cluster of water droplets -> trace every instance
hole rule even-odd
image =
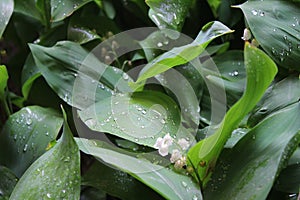
[[[260,16],[261,17],[265,16],[265,12],[261,10],[257,9],[259,10],[256,9],[254,9],[250,12],[255,16]]]

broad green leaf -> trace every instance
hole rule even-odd
[[[64,112],[65,123],[64,124],[63,135],[58,141],[56,145],[49,150],[34,162],[23,175],[14,189],[10,197],[10,200],[28,199],[70,199],[79,200],[80,194],[80,156],[78,147],[74,140],[70,129],[66,121],[66,116]]]
[[[300,188],[300,164],[298,163],[299,164],[290,165],[281,172],[276,183],[275,188],[280,191],[282,191],[288,193],[298,193]]]
[[[14,9],[14,0],[1,0],[0,5],[0,9],[1,13],[0,18],[0,38],[1,38],[4,31],[9,21]]]
[[[39,157],[45,152],[48,144],[56,138],[62,125],[62,119],[58,112],[48,108],[44,108],[36,106],[31,106],[22,109],[10,116],[3,128],[3,129],[0,135],[0,163],[8,167],[19,177],[23,174],[26,169]]]
[[[106,193],[98,189],[91,187],[86,187],[88,188],[83,188],[80,195],[80,200],[107,200],[107,198]]]
[[[281,1],[275,0],[277,1],[271,0],[273,1],[263,1],[259,2],[253,1],[249,1],[239,6],[242,10],[248,23],[252,33],[257,41],[268,54],[274,60],[280,65],[287,68],[292,68],[300,71],[299,65],[297,64],[300,59],[300,29],[299,22],[300,4],[289,1],[279,0]]]
[[[5,200],[9,199],[9,197],[15,186],[18,180],[18,179],[13,173],[11,170],[3,166],[0,166],[0,192],[0,200]]]
[[[68,38],[72,41],[77,42],[81,44],[83,44],[92,41],[96,39],[101,39],[99,35],[97,35],[97,33],[92,31],[89,29],[83,27],[79,27],[75,26],[77,27],[70,27],[68,31]]]
[[[80,150],[87,154],[92,155],[102,160],[108,164],[113,166],[131,175],[135,178],[147,185],[161,195],[167,199],[195,199],[202,200],[202,195],[199,186],[192,181],[190,177],[177,173],[158,165],[153,164],[143,159],[139,159],[129,155],[124,154],[124,152],[111,147],[106,143],[100,141],[83,139],[76,139],[76,140]]]
[[[214,39],[222,35],[227,34],[233,32],[227,27],[220,22],[214,21],[216,22],[211,22],[205,25],[200,32],[195,40],[191,43],[187,45],[175,48],[163,54],[146,65],[143,69],[140,76],[136,82],[138,83],[170,69],[171,68],[188,62],[199,56],[205,49],[210,42]]]
[[[142,196],[144,200],[149,199],[162,199],[158,194],[145,185],[138,181],[128,174],[124,172],[110,167],[100,162],[95,162],[84,175],[82,179],[82,185],[91,186],[99,189],[113,196],[117,197],[121,199],[128,199],[132,200],[137,199],[141,199]]]
[[[66,1],[56,0],[51,0],[51,21],[54,22],[60,21],[71,15],[72,13],[84,5],[92,1],[93,0],[70,0]]]
[[[173,136],[178,134],[180,123],[180,115],[178,107],[172,99],[163,93],[151,91],[135,92],[132,95],[126,94],[115,95],[102,101],[100,101],[86,109],[78,112],[81,119],[90,129],[100,132],[107,132],[117,136],[131,141],[140,144],[153,147],[158,137],[162,137],[168,133]]]
[[[268,195],[274,183],[282,168],[286,165],[289,158],[300,142],[300,125],[299,121],[300,117],[300,103],[295,103],[271,115],[256,126],[234,146],[231,150],[225,151],[221,154],[219,162],[214,173],[211,181],[205,191],[205,199],[247,199],[264,200]]]
[[[299,193],[300,185],[300,147],[298,147],[291,157],[288,162],[288,166],[280,172],[279,177],[278,177],[276,182],[275,185],[276,190],[277,190],[288,193]]]
[[[71,16],[68,28],[68,39],[81,44],[103,37],[109,32],[116,33],[120,32],[114,21],[111,20],[104,16],[93,15],[89,16],[81,15],[74,15],[72,16]],[[101,21],[101,23],[97,22]]]
[[[5,66],[4,65],[0,65],[0,102],[5,100],[6,96],[6,90],[8,78],[9,78],[7,70]]]
[[[246,75],[244,63],[244,56],[242,51],[235,50],[231,50],[219,55],[214,56],[203,63],[203,66],[201,70],[202,74],[207,85],[207,87],[209,83],[211,88],[213,86],[214,90],[224,91],[225,88],[226,98],[223,99],[218,96],[218,94],[216,98],[213,97],[211,92],[205,86],[203,93],[202,98],[200,102],[201,111],[200,113],[202,121],[206,123],[211,124],[217,123],[216,119],[211,119],[212,108],[211,101],[213,98],[219,105],[223,105],[225,100],[226,100],[227,107],[231,107],[242,95],[243,91],[245,87],[245,83]],[[218,70],[212,70],[216,66]],[[215,93],[220,93],[219,91]],[[223,119],[218,119],[220,121]],[[222,117],[222,115],[219,116]]]
[[[248,125],[252,126],[254,125],[270,114],[287,106],[298,101],[300,96],[300,81],[299,77],[294,76],[290,76],[273,85],[273,86],[270,90],[264,97],[261,102],[263,102],[261,104],[257,106],[254,113],[252,114],[248,120]]]
[[[34,19],[38,20],[43,23],[44,23],[41,18],[41,15],[39,11],[36,7],[36,0],[25,0],[27,1],[21,0],[14,0],[15,3],[14,10],[15,13],[19,13],[30,17]]]
[[[218,14],[217,13],[218,9],[221,4],[221,0],[207,0],[207,1],[210,6],[215,17],[217,17]]]
[[[103,9],[106,15],[109,19],[114,19],[116,15],[116,11],[111,1],[106,0],[102,0]]]
[[[154,23],[161,29],[171,29],[180,31],[182,27],[189,10],[192,5],[192,0],[169,0],[165,1],[161,0],[146,0],[146,4],[150,7],[149,13],[149,16]]]
[[[128,75],[124,73],[120,70],[106,65],[102,63],[91,53],[90,54],[79,45],[79,44],[67,41],[59,42],[53,47],[45,47],[33,44],[29,44],[35,63],[51,88],[57,93],[60,98],[70,105],[82,109],[87,107],[93,103],[111,96],[114,92],[114,90],[119,91],[131,91],[127,83],[130,79]]]
[[[32,54],[30,53],[25,62],[22,72],[22,81],[21,79],[22,85],[22,94],[24,98],[24,100],[27,100],[28,97],[30,92],[31,87],[35,80],[41,76],[41,74],[39,70],[35,64]]]
[[[233,130],[238,126],[241,121],[254,107],[260,99],[274,78],[277,72],[276,64],[262,51],[248,43],[245,43],[245,64],[247,75],[247,80],[246,89],[241,99],[234,105],[230,109],[214,134],[197,143],[196,145],[192,147],[188,153],[192,166],[194,166],[202,184],[205,186],[209,180],[217,160],[227,140],[230,136]]]

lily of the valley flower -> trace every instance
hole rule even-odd
[[[190,145],[190,143],[184,138],[182,138],[178,140],[178,143],[182,149],[183,150],[187,150]]]
[[[154,145],[155,148],[158,148],[159,153],[161,156],[165,156],[168,155],[169,148],[172,144],[173,143],[173,139],[170,135],[169,133],[167,134],[162,138],[160,136],[156,141],[156,143]]]
[[[175,163],[177,160],[181,159],[182,155],[182,154],[178,149],[174,149],[172,152],[171,157],[170,159],[171,163]]]

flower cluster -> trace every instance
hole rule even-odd
[[[183,152],[189,148],[190,144],[185,138],[182,138],[175,142],[177,145],[176,145],[178,148],[173,149],[172,152],[170,159],[171,163],[174,163],[174,167],[177,168],[181,168],[186,165],[186,158],[183,154]],[[174,140],[170,135],[168,132],[163,138],[159,137],[154,145],[154,147],[158,149],[159,154],[162,156],[167,156],[169,152],[169,147],[173,145]]]

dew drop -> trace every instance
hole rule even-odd
[[[250,11],[252,12],[252,14],[256,16],[258,13],[258,12],[259,11],[255,10]]]
[[[198,200],[198,198],[195,194],[192,199],[194,200]]]
[[[32,123],[32,120],[30,118],[26,120],[26,123],[29,127]]]
[[[161,119],[161,123],[164,124],[167,122],[163,119]]]
[[[49,198],[51,198],[51,194],[49,193],[48,193],[45,195]]]
[[[144,116],[147,112],[146,111],[146,110],[143,110],[141,111]]]
[[[260,13],[260,16],[264,16],[265,14],[262,10]]]
[[[186,188],[187,187],[187,183],[183,181],[181,182],[182,186]]]
[[[129,78],[129,76],[125,73],[124,72],[122,76],[124,80],[128,80]]]
[[[157,47],[162,47],[163,45],[163,43],[159,42],[157,43]]]
[[[23,150],[23,152],[26,152],[28,147],[28,144],[25,144]]]
[[[139,117],[136,119],[139,121],[142,119]]]

